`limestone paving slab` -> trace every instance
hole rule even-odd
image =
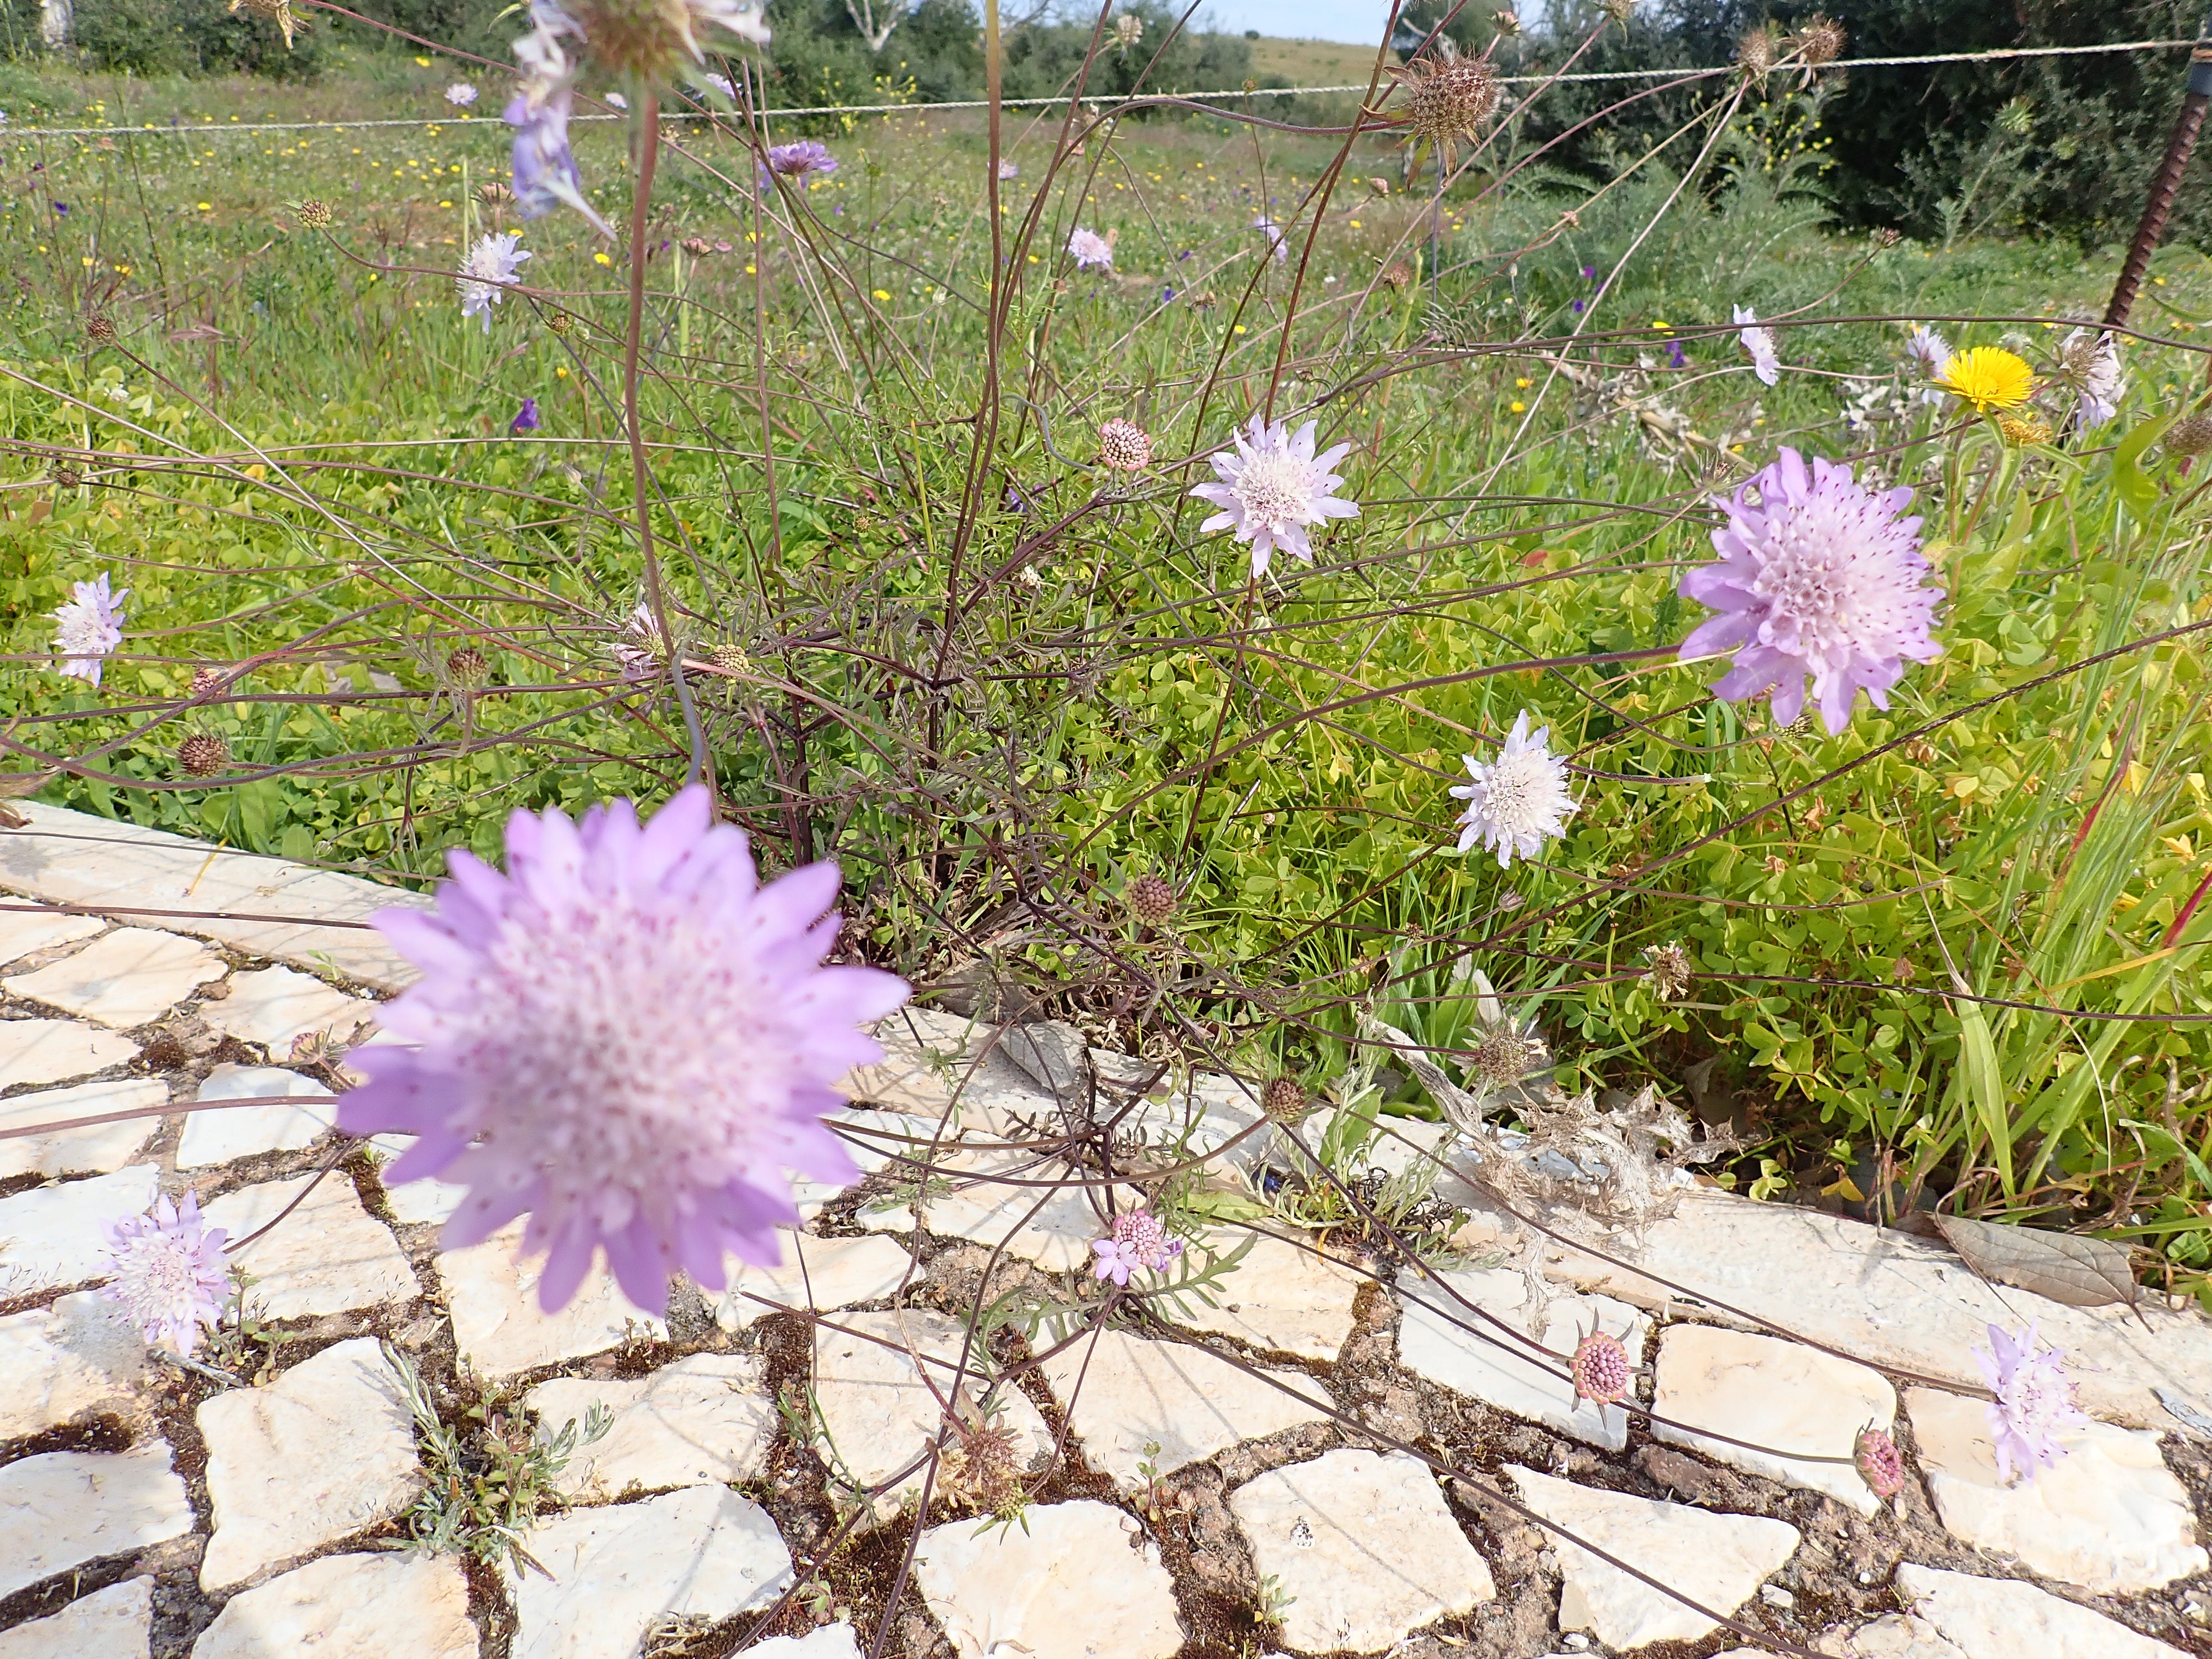
[[[469,1616],[467,1581],[455,1558],[360,1552],[321,1559],[232,1597],[193,1645],[192,1659],[477,1659],[480,1634]]]
[[[304,1149],[336,1125],[336,1097],[327,1086],[299,1073],[276,1066],[249,1066],[227,1063],[214,1067],[199,1086],[196,1097],[200,1102],[265,1099],[282,1102],[312,1096],[317,1103],[235,1107],[191,1113],[187,1116],[176,1158],[179,1170],[212,1166],[263,1153]]]
[[[519,1218],[477,1245],[441,1254],[437,1263],[447,1296],[459,1351],[481,1373],[494,1379],[532,1368],[599,1352],[624,1340],[634,1329],[656,1340],[666,1337],[665,1323],[629,1301],[611,1277],[595,1268],[563,1310],[551,1315],[541,1310],[538,1293],[544,1258],[518,1255],[526,1223]]]
[[[394,1219],[403,1224],[442,1224],[459,1210],[469,1190],[465,1186],[428,1176],[386,1186],[386,1200]],[[383,1157],[387,1165],[414,1145],[416,1136],[384,1133],[369,1139],[368,1146]]]
[[[1184,1644],[1171,1579],[1133,1517],[1100,1502],[1082,1500],[1029,1508],[1021,1525],[983,1528],[969,1519],[939,1525],[921,1534],[915,1582],[962,1659],[1169,1659]]]
[[[743,1650],[747,1659],[859,1659],[861,1652],[854,1626],[842,1620],[821,1627],[802,1637],[778,1636],[756,1644]]]
[[[58,912],[41,912],[0,908],[0,964],[9,964],[34,952],[91,938],[103,932],[108,925],[100,918]]]
[[[1815,1651],[1841,1659],[1966,1659],[1961,1650],[1946,1639],[1934,1626],[1913,1613],[1888,1613],[1855,1631],[1839,1626],[1823,1633],[1814,1644]],[[1754,1659],[1755,1650],[1735,1649],[1715,1659]]]
[[[202,1206],[210,1224],[224,1226],[231,1240],[240,1240],[270,1223],[303,1191],[307,1195],[283,1220],[234,1258],[255,1280],[247,1291],[248,1304],[265,1309],[265,1318],[280,1320],[327,1314],[413,1299],[422,1294],[421,1284],[389,1230],[366,1212],[349,1177],[336,1171],[319,1179],[309,1175],[258,1183],[219,1197]]]
[[[1353,1328],[1355,1299],[1365,1279],[1349,1267],[1317,1253],[1305,1241],[1231,1230],[1216,1233],[1208,1243],[1224,1257],[1248,1237],[1253,1247],[1214,1291],[1218,1305],[1209,1307],[1194,1297],[1186,1297],[1173,1316],[1184,1326],[1237,1338],[1258,1349],[1278,1351],[1315,1360],[1334,1361]]]
[[[815,1331],[813,1395],[817,1435],[835,1479],[856,1488],[871,1486],[893,1475],[925,1452],[942,1425],[940,1398],[949,1402],[968,1329],[966,1322],[920,1310],[842,1314]],[[1024,1468],[1052,1448],[1053,1437],[1036,1409],[1018,1389],[1000,1388],[994,1406],[1001,1425],[1017,1434],[1017,1454]],[[984,1392],[973,1368],[988,1356],[975,1352],[960,1391],[970,1405],[979,1407]],[[879,1498],[873,1509],[878,1519],[888,1518],[900,1505],[899,1490]],[[918,1492],[922,1482],[919,1472],[907,1485]]]
[[[1272,1370],[1257,1377],[1206,1349],[1190,1344],[1152,1340],[1114,1329],[1102,1329],[1045,1358],[1042,1373],[1091,1462],[1129,1492],[1146,1483],[1139,1466],[1149,1463],[1162,1474],[1212,1455],[1243,1441],[1260,1438],[1301,1425],[1328,1420],[1328,1395],[1320,1383],[1301,1372]]]
[[[1763,1581],[1785,1565],[1801,1541],[1797,1529],[1778,1520],[1729,1515],[1589,1487],[1508,1464],[1504,1468],[1528,1508],[1557,1528],[1571,1532],[1717,1613],[1732,1615],[1756,1594]],[[1546,1529],[1558,1556],[1563,1583],[1558,1623],[1564,1631],[1587,1631],[1608,1647],[1624,1650],[1661,1641],[1696,1641],[1721,1627],[1716,1620],[1612,1566],[1562,1534]]]
[[[244,1583],[262,1572],[398,1513],[414,1495],[421,1479],[411,1417],[397,1378],[383,1359],[377,1339],[362,1336],[340,1342],[291,1367],[266,1387],[225,1391],[202,1401],[196,1416],[207,1448],[206,1479],[214,1528],[201,1564],[200,1584],[210,1591]]]
[[[1521,1273],[1502,1269],[1443,1270],[1432,1278],[1409,1269],[1400,1275],[1399,1293],[1405,1308],[1400,1334],[1401,1361],[1409,1369],[1444,1387],[1595,1445],[1619,1451],[1627,1444],[1628,1417],[1622,1407],[1578,1400],[1565,1363],[1583,1335],[1595,1327],[1620,1338],[1632,1357],[1641,1359],[1650,1322],[1639,1310],[1607,1297],[1560,1295],[1547,1308],[1540,1354],[1528,1340],[1523,1310],[1529,1290]],[[1453,1297],[1454,1293],[1497,1322],[1486,1321]]]
[[[1023,1152],[956,1151],[938,1159],[919,1201],[922,1227],[937,1235],[962,1237],[1031,1261],[1046,1272],[1062,1272],[1096,1261],[1091,1243],[1105,1231],[1089,1194],[1078,1186],[1048,1187],[1053,1166]],[[905,1232],[915,1227],[915,1206],[901,1203],[861,1210],[857,1219],[869,1231]],[[1133,1188],[1116,1188],[1120,1207],[1133,1207],[1142,1198]]]
[[[361,1025],[374,1025],[377,1004],[339,991],[312,975],[279,966],[235,974],[229,981],[228,996],[207,1006],[202,1014],[209,1026],[247,1042],[258,1044],[276,1058],[289,1052],[295,1037],[325,1031],[341,1042],[349,1039]]]
[[[150,1651],[153,1579],[140,1575],[74,1601],[60,1611],[0,1633],[0,1659],[143,1659]]]
[[[1905,1398],[1921,1467],[1944,1528],[1969,1545],[2014,1556],[2040,1576],[2100,1594],[2124,1594],[2154,1589],[2205,1571],[2212,1562],[2201,1545],[2188,1493],[2161,1459],[2157,1434],[2095,1423],[2058,1437],[2068,1453],[2052,1467],[2008,1486],[2000,1481],[1984,1401],[1932,1389],[1913,1389]]]
[[[63,1082],[106,1069],[131,1058],[138,1052],[137,1044],[125,1036],[74,1020],[38,1018],[0,1020],[0,1088]]]
[[[1754,1201],[1713,1188],[1684,1190],[1674,1215],[1655,1220],[1642,1236],[1613,1239],[1608,1255],[1874,1364],[1948,1380],[1965,1389],[1983,1386],[1970,1349],[1987,1346],[1990,1323],[2012,1328],[2035,1319],[2045,1343],[2064,1349],[2083,1410],[2100,1418],[2137,1428],[2166,1428],[2174,1422],[2153,1392],[2161,1386],[2203,1402],[2212,1402],[2212,1324],[2193,1310],[2175,1314],[2143,1297],[2140,1318],[2124,1306],[2075,1309],[2016,1288],[1989,1285],[1947,1249],[1924,1240],[1807,1208]],[[1573,1245],[1547,1250],[1556,1277],[1651,1309],[1703,1305],[1630,1269],[1610,1266]]]
[[[761,1604],[788,1586],[793,1578],[790,1553],[769,1517],[757,1504],[720,1486],[696,1486],[641,1502],[577,1510],[540,1523],[526,1534],[525,1547],[550,1575],[507,1576],[518,1620],[512,1659],[635,1659],[647,1629],[663,1616],[723,1619]]]
[[[1489,1567],[1460,1530],[1425,1463],[1409,1455],[1342,1449],[1260,1475],[1230,1494],[1229,1505],[1252,1552],[1255,1571],[1263,1582],[1272,1577],[1289,1601],[1281,1614],[1282,1639],[1287,1647],[1302,1653],[1380,1652],[1446,1613],[1468,1612],[1496,1595]]]
[[[125,927],[106,934],[71,955],[40,969],[8,977],[2,982],[9,994],[27,998],[118,1029],[146,1024],[191,995],[204,984],[222,978],[228,970],[222,957],[204,945],[174,933]]]
[[[50,1307],[0,1317],[0,1440],[35,1434],[98,1410],[128,1410],[134,1403],[134,1390],[154,1370],[145,1345],[113,1304],[89,1291],[60,1297]]]
[[[540,1439],[551,1439],[572,1419],[578,1425],[578,1447],[555,1483],[563,1497],[618,1497],[633,1487],[649,1491],[713,1482],[732,1483],[762,1477],[780,1419],[764,1383],[765,1364],[756,1357],[707,1353],[685,1358],[638,1380],[553,1379],[530,1389],[525,1401],[538,1416]],[[614,1417],[608,1433],[594,1443],[581,1443],[582,1430],[594,1405],[604,1406]]]
[[[1915,1613],[1969,1659],[2183,1659],[2183,1650],[2144,1636],[2090,1609],[2063,1600],[2026,1582],[1986,1578],[1907,1563],[1896,1569],[1895,1584]]]
[[[731,1284],[715,1303],[717,1322],[726,1330],[738,1330],[782,1308],[830,1310],[891,1297],[916,1269],[905,1245],[877,1233],[862,1237],[820,1237],[785,1231],[778,1233],[786,1257],[781,1267],[765,1268],[730,1259]]]
[[[11,803],[32,822],[0,837],[0,887],[55,902],[188,911],[196,915],[161,919],[165,928],[217,940],[246,952],[311,969],[323,965],[380,990],[397,990],[416,977],[413,969],[373,930],[357,925],[386,905],[428,908],[430,896],[336,872],[314,870],[277,858],[211,848],[203,842],[33,801]],[[224,912],[284,918],[278,921],[225,920]]]
[[[0,1200],[0,1296],[11,1296],[106,1277],[102,1252],[105,1224],[147,1211],[156,1196],[160,1170],[151,1164],[133,1164],[107,1175],[36,1188]]]
[[[1018,1117],[1049,1121],[1058,1108],[1051,1093],[1040,1088],[1004,1051],[997,1027],[929,1009],[905,1008],[885,1018],[872,1032],[886,1054],[878,1065],[855,1068],[838,1086],[851,1099],[945,1123],[948,1131],[981,1128],[998,1135],[1018,1129]]]
[[[58,1573],[105,1558],[134,1552],[192,1531],[194,1522],[185,1484],[173,1471],[169,1446],[161,1439],[150,1439],[120,1453],[56,1452],[34,1455],[0,1467],[0,1597]]]
[[[1686,1427],[1654,1422],[1655,1439],[1692,1449],[1714,1460],[1791,1486],[1823,1492],[1870,1516],[1880,1503],[1851,1462],[1857,1432],[1870,1425],[1888,1432],[1893,1424],[1896,1392],[1879,1372],[1796,1343],[1720,1328],[1677,1323],[1662,1333],[1656,1374],[1653,1413]],[[1712,1431],[1752,1446],[1712,1438],[1695,1430]],[[1847,1460],[1841,1462],[1808,1461],[1825,1457]]]
[[[158,1116],[148,1116],[0,1140],[0,1178],[33,1173],[50,1176],[111,1173],[128,1164],[161,1128]],[[170,1096],[167,1084],[157,1079],[123,1079],[22,1094],[0,1100],[0,1130],[25,1128],[40,1124],[124,1111],[155,1111],[167,1105]]]

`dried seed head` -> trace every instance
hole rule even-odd
[[[1693,976],[1692,964],[1686,948],[1676,940],[1647,949],[1648,977],[1662,1002],[1672,1001],[1686,989]]]
[[[1309,1103],[1305,1089],[1295,1077],[1285,1073],[1272,1079],[1263,1086],[1261,1101],[1262,1110],[1268,1118],[1277,1122],[1295,1124],[1305,1115]]]
[[[333,222],[332,210],[327,204],[319,199],[310,198],[295,204],[293,210],[296,220],[305,228],[319,231],[328,229]]]
[[[754,668],[751,660],[745,649],[734,641],[724,641],[714,646],[708,659],[714,667],[732,673],[750,673]]]
[[[461,646],[449,653],[446,664],[447,675],[455,684],[465,687],[479,686],[488,683],[492,665],[485,653],[475,646]]]
[[[291,49],[296,34],[306,30],[307,24],[293,14],[289,0],[232,0],[228,10],[234,15],[244,9],[252,15],[276,23],[281,29],[288,51]]]
[[[1877,1498],[1886,1501],[1901,1491],[1905,1483],[1905,1471],[1901,1457],[1890,1435],[1870,1425],[1858,1432],[1854,1444],[1854,1462],[1859,1474]]]
[[[1577,1402],[1586,1401],[1601,1405],[1619,1404],[1628,1398],[1633,1375],[1633,1364],[1620,1340],[1595,1327],[1578,1342],[1569,1363]]]
[[[1152,452],[1152,438],[1141,426],[1125,419],[1115,418],[1103,422],[1099,430],[1099,465],[1113,471],[1135,472],[1150,465]]]
[[[2162,439],[2163,446],[2169,453],[2185,457],[2195,457],[2212,449],[2212,411],[2203,411],[2185,416],[2168,428]]]
[[[1487,1093],[1510,1090],[1544,1067],[1548,1060],[1548,1050],[1540,1038],[1513,1030],[1510,1026],[1487,1034],[1474,1048],[1467,1069],[1478,1092]]]
[[[81,487],[84,482],[84,475],[79,468],[68,463],[59,463],[53,467],[52,477],[56,486],[64,489],[72,489]]]
[[[942,1455],[939,1469],[949,1497],[995,1514],[1017,1508],[1022,1498],[1024,1469],[1016,1432],[1007,1426],[957,1424]]]
[[[89,339],[97,345],[104,346],[114,344],[118,337],[118,330],[112,319],[105,315],[94,315],[86,323],[86,331]]]
[[[1381,273],[1382,281],[1395,290],[1402,293],[1412,284],[1413,275],[1410,266],[1405,261],[1392,261]]]
[[[1914,963],[1907,957],[1901,955],[1892,963],[1889,972],[1889,977],[1893,982],[1901,984],[1911,983],[1917,975],[1917,969]]]
[[[1839,22],[1816,13],[1792,39],[1791,43],[1802,63],[1810,67],[1816,67],[1833,61],[1841,57],[1848,44],[1848,37]]]
[[[1132,879],[1125,891],[1125,902],[1131,914],[1146,926],[1158,927],[1166,922],[1175,913],[1178,896],[1172,884],[1158,873],[1146,873]]]
[[[512,203],[514,199],[512,189],[502,182],[493,180],[479,185],[476,192],[479,201],[487,205],[498,206]]]
[[[1778,36],[1771,23],[1762,21],[1745,33],[1738,42],[1737,64],[1741,70],[1752,79],[1763,79],[1772,68],[1779,50]]]
[[[197,777],[211,776],[223,770],[228,762],[229,753],[227,744],[220,735],[203,732],[186,737],[179,745],[178,754],[179,766],[187,775]]]
[[[1636,0],[1601,0],[1601,9],[1616,25],[1626,27],[1632,14]]]
[[[1448,36],[1407,65],[1392,72],[1404,94],[1405,122],[1411,142],[1433,146],[1449,166],[1455,141],[1463,137],[1472,140],[1480,124],[1492,112],[1499,96],[1498,77],[1486,52],[1479,58],[1463,58]]]
[[[571,313],[556,310],[550,310],[544,315],[545,326],[557,336],[566,337],[580,329],[579,320]]]
[[[222,670],[211,665],[204,665],[195,670],[191,684],[190,696],[195,699],[204,698],[216,693],[223,684],[224,675]]]

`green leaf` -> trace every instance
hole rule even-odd
[[[1960,1078],[1968,1102],[1990,1140],[2006,1193],[2012,1193],[2014,1183],[2011,1145],[2003,1087],[1995,1047],[1981,1006],[1966,1004],[1960,1008]]]
[[[2140,515],[2154,505],[2159,496],[2155,483],[2141,470],[2140,458],[2174,421],[2176,415],[2168,414],[2138,424],[2118,446],[2112,457],[2114,487],[2127,506]]]

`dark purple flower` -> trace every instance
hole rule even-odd
[[[769,147],[760,176],[763,188],[768,185],[773,174],[800,185],[814,175],[826,176],[837,171],[840,164],[822,142],[810,139]]]
[[[1596,267],[1593,265],[1586,265],[1581,268],[1581,275],[1587,280],[1595,280],[1598,274]]]
[[[854,1162],[823,1119],[843,1103],[838,1080],[884,1052],[860,1030],[906,1001],[906,982],[873,969],[821,963],[839,935],[837,866],[817,862],[762,886],[744,833],[715,823],[708,791],[695,784],[642,824],[627,799],[593,808],[577,823],[558,811],[514,813],[506,827],[507,872],[457,850],[433,911],[388,907],[371,919],[422,976],[380,1011],[380,1022],[406,1044],[357,1050],[351,1060],[373,1079],[343,1097],[338,1115],[347,1133],[419,1136],[388,1170],[389,1180],[440,1176],[471,1189],[444,1231],[447,1249],[478,1242],[526,1212],[525,1251],[550,1250],[538,1289],[541,1308],[556,1312],[572,1300],[600,1253],[629,1300],[659,1315],[678,1268],[710,1291],[726,1283],[726,1253],[764,1267],[781,1261],[776,1227],[797,1223],[787,1172],[841,1183],[854,1177]]]
[[[1578,314],[1582,313],[1586,308],[1586,302],[1583,300],[1577,299],[1571,301],[1571,309],[1574,313]]]
[[[70,210],[67,203],[57,201],[52,204],[57,216],[65,216],[70,213]]]
[[[539,429],[541,425],[538,406],[534,397],[525,397],[510,425],[511,434],[516,435]]]
[[[1678,340],[1670,340],[1668,346],[1668,363],[1670,368],[1680,369],[1687,367],[1686,354],[1682,343]]]
[[[1176,290],[1171,286],[1164,286],[1162,292],[1161,303],[1164,305],[1173,301],[1176,295]]]

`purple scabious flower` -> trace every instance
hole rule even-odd
[[[848,1182],[855,1166],[822,1118],[844,1103],[835,1085],[853,1067],[880,1060],[883,1050],[859,1029],[904,1003],[906,982],[871,968],[821,965],[838,935],[836,866],[817,862],[761,887],[744,834],[714,822],[708,791],[695,784],[642,824],[629,800],[593,808],[576,824],[556,809],[508,820],[505,874],[463,851],[453,852],[434,913],[386,908],[371,920],[423,977],[379,1013],[383,1026],[412,1046],[358,1050],[349,1059],[372,1079],[340,1100],[339,1123],[348,1134],[409,1133],[420,1138],[387,1171],[387,1182],[434,1176],[471,1189],[443,1234],[447,1249],[477,1243],[526,1212],[525,1251],[547,1250],[538,1300],[551,1313],[572,1299],[601,1250],[620,1288],[636,1306],[663,1313],[670,1274],[681,1268],[708,1291],[725,1285],[725,1252],[763,1267],[781,1260],[775,1228],[797,1223],[787,1174]]]
[[[520,233],[489,233],[482,237],[464,258],[454,278],[463,319],[480,315],[487,334],[491,328],[491,307],[500,302],[502,289],[518,283],[520,264],[534,257],[532,252],[520,249]]]
[[[1521,710],[1495,761],[1486,764],[1471,755],[1462,757],[1472,781],[1449,788],[1448,794],[1468,803],[1458,822],[1462,828],[1456,850],[1464,854],[1480,844],[1496,854],[1501,869],[1509,867],[1516,852],[1524,861],[1540,855],[1548,842],[1564,837],[1566,820],[1578,809],[1569,784],[1565,763],[1548,750],[1548,725],[1530,732],[1528,710]]]
[[[181,1206],[170,1198],[159,1198],[149,1212],[107,1223],[103,1249],[112,1278],[101,1294],[119,1304],[148,1343],[166,1345],[187,1357],[198,1345],[202,1328],[217,1323],[228,1286],[225,1229],[205,1226],[194,1193],[187,1193]]]
[[[816,140],[808,139],[770,147],[767,151],[765,164],[758,170],[762,187],[766,188],[775,176],[787,179],[800,185],[813,176],[826,176],[837,171],[840,164],[825,145]]]
[[[1020,170],[1017,162],[1011,159],[1002,157],[997,164],[997,177],[1002,182],[1018,178]]]
[[[541,426],[538,409],[534,397],[526,396],[510,425],[511,434],[517,435],[539,429]]]
[[[2059,1430],[2086,1425],[2089,1419],[2075,1404],[2073,1386],[2063,1372],[2063,1350],[2038,1347],[2038,1326],[2033,1320],[2017,1338],[1993,1323],[1988,1327],[1990,1348],[1969,1351],[1997,1399],[1986,1410],[2001,1480],[2009,1485],[2019,1476],[2032,1482],[2039,1468],[2052,1467],[2068,1450],[2054,1438]]]
[[[1732,321],[1740,326],[1740,342],[1752,359],[1755,375],[1765,386],[1772,386],[1779,383],[1778,359],[1771,331],[1758,325],[1754,308],[1739,306],[1733,308]]]
[[[1110,1278],[1118,1286],[1126,1287],[1132,1272],[1139,1268],[1158,1273],[1183,1253],[1183,1241],[1170,1239],[1162,1223],[1142,1206],[1114,1218],[1109,1237],[1092,1241],[1092,1249],[1099,1259],[1094,1269],[1094,1277],[1102,1282]]]
[[[1687,367],[1687,360],[1684,346],[1680,340],[1670,340],[1668,343],[1668,367],[1674,369],[1681,369]]]
[[[52,648],[63,659],[59,672],[67,676],[82,678],[96,688],[100,684],[105,660],[120,642],[125,614],[122,604],[130,590],[111,592],[109,574],[104,572],[93,582],[78,581],[73,585],[74,599],[59,605],[52,614],[57,629]]]
[[[1277,264],[1285,263],[1290,254],[1285,235],[1279,226],[1269,217],[1263,215],[1255,220],[1253,228],[1261,232],[1267,240],[1272,256]]]
[[[1086,228],[1079,227],[1071,235],[1066,250],[1079,270],[1111,270],[1114,254],[1111,241]]]
[[[1943,594],[1920,550],[1918,517],[1899,517],[1912,498],[1909,487],[1879,493],[1854,483],[1850,468],[1815,457],[1809,466],[1795,449],[1787,448],[1730,498],[1715,498],[1728,520],[1711,538],[1720,561],[1688,571],[1680,582],[1681,594],[1719,612],[1690,634],[1680,653],[1684,662],[1735,652],[1735,665],[1712,689],[1723,700],[1744,701],[1771,690],[1772,719],[1786,727],[1802,712],[1808,685],[1830,734],[1844,729],[1860,690],[1877,708],[1888,708],[1887,691],[1902,676],[1902,660],[1930,661],[1942,652],[1929,635],[1934,611]]]
[[[1235,453],[1219,452],[1210,458],[1220,482],[1196,485],[1189,493],[1222,509],[1201,523],[1201,532],[1231,528],[1237,540],[1251,544],[1253,578],[1267,574],[1273,550],[1279,547],[1306,562],[1314,562],[1307,528],[1325,524],[1329,519],[1358,516],[1359,506],[1334,494],[1344,480],[1330,470],[1351,452],[1351,443],[1340,443],[1316,457],[1314,448],[1317,422],[1309,421],[1292,436],[1287,421],[1267,424],[1263,414],[1255,413],[1248,428],[1235,433]]]

